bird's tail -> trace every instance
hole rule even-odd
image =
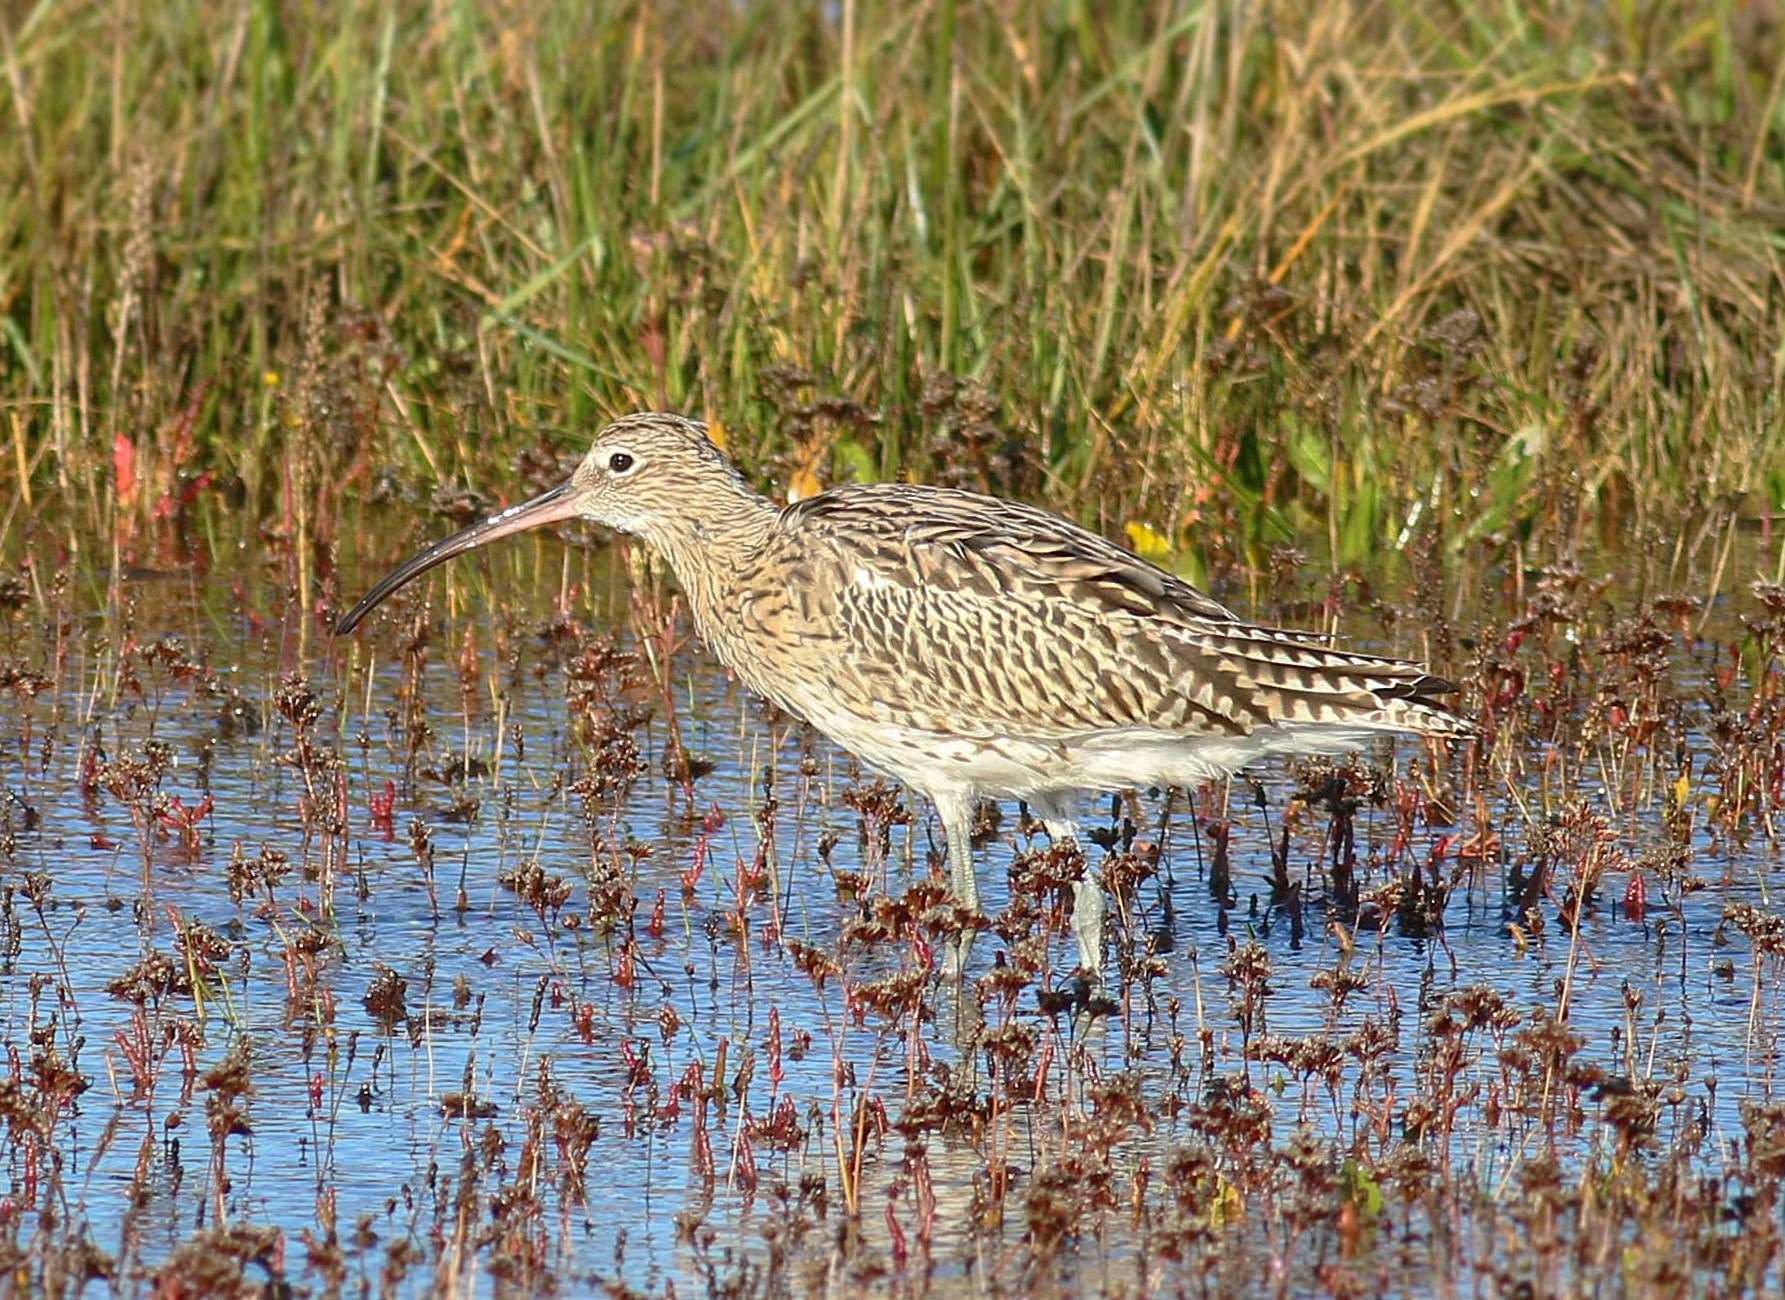
[[[1460,693],[1461,687],[1414,662],[1335,649],[1313,634],[1266,628],[1224,629],[1210,649],[1237,666],[1261,690],[1271,695],[1279,724],[1402,731],[1421,735],[1462,739],[1479,734],[1476,724],[1444,699]]]
[[[1384,701],[1381,711],[1383,723],[1395,730],[1430,736],[1457,739],[1473,738],[1480,733],[1477,724],[1445,703],[1427,698],[1392,698]],[[1455,692],[1458,688],[1442,679],[1432,679],[1444,689],[1433,693],[1446,694]]]

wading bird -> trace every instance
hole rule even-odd
[[[968,832],[977,797],[1026,800],[1056,841],[1076,837],[1068,800],[1076,791],[1195,785],[1276,753],[1331,753],[1355,748],[1382,731],[1463,738],[1475,728],[1437,699],[1457,688],[1414,663],[1331,649],[1319,635],[1255,626],[1172,574],[1045,510],[959,490],[893,483],[841,486],[779,509],[745,482],[698,422],[669,413],[624,416],[603,429],[568,482],[425,549],[382,579],[336,626],[345,635],[390,593],[437,564],[496,539],[547,524],[581,518],[641,538],[666,559],[680,582],[701,638],[746,686],[932,800],[945,829],[953,890],[965,907],[979,907]],[[1088,869],[1074,894],[1074,928],[1084,968],[1101,971],[1103,890]],[[965,962],[965,939],[948,963],[957,974]]]

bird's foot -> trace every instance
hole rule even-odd
[[[1081,1014],[1094,1019],[1110,1016],[1119,1012],[1121,1004],[1115,990],[1107,983],[1104,970],[1100,967],[1093,969],[1082,969],[1075,973],[1075,986],[1083,991],[1077,996]]]
[[[1095,1020],[1113,1015],[1120,1011],[1120,1003],[1106,987],[1101,970],[1079,967],[1067,983],[1053,989],[1042,989],[1037,992],[1038,1009],[1050,1016],[1070,1012],[1076,1029],[1086,1027]]]
[[[1074,1039],[1083,1040],[1097,1033],[1101,1026],[1121,1013],[1121,1003],[1104,984],[1100,971],[1083,976],[1084,992],[1077,1002],[1077,1007],[1073,1022]]]

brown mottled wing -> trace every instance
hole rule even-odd
[[[858,559],[910,584],[958,588],[981,596],[1021,598],[1038,595],[1080,603],[1089,609],[1166,619],[1235,622],[1236,616],[1215,600],[1179,578],[1055,514],[1031,506],[957,490],[903,483],[838,487],[789,507],[781,516],[787,527],[820,530],[858,547]]]
[[[1394,726],[1426,732],[1467,728],[1432,698],[1454,688],[1414,664],[1330,650],[1311,636],[1249,625],[1194,587],[1066,520],[1033,508],[965,492],[905,484],[837,488],[784,510],[781,524],[833,570],[815,577],[836,596],[825,621],[835,620],[829,686],[851,711],[900,719],[940,734],[1060,737],[1131,728],[1193,736],[1235,737],[1275,723]]]

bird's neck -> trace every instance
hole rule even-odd
[[[710,640],[715,621],[722,621],[728,593],[735,588],[740,573],[747,569],[768,543],[776,527],[778,512],[771,502],[738,478],[703,495],[703,499],[675,517],[659,520],[643,537],[669,563],[691,604],[699,631]]]

